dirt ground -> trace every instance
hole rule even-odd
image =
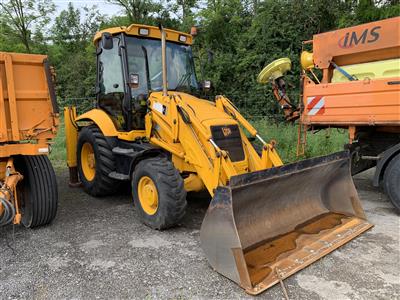
[[[82,190],[67,188],[67,172],[58,172],[60,199],[58,216],[51,226],[35,230],[28,230],[18,227],[0,228],[0,299],[34,298],[39,299],[106,299],[113,298],[158,299],[252,299],[242,289],[210,268],[199,244],[199,230],[207,205],[207,199],[190,199],[188,212],[180,227],[162,232],[151,230],[139,222],[128,195],[96,199],[84,194]],[[394,211],[386,196],[371,185],[371,171],[355,176],[356,185],[368,218],[376,227],[293,276],[285,280],[290,299],[400,299],[400,218]],[[277,285],[257,297],[259,299],[283,299],[281,288]]]

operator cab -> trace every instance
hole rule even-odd
[[[142,130],[145,128],[144,117],[147,112],[147,99],[152,92],[159,92],[163,90],[161,33],[158,27],[133,24],[128,27],[120,27],[107,29],[96,34],[94,41],[97,48],[97,86],[96,91],[98,108],[105,110],[112,118],[119,131]],[[168,90],[186,92],[190,94],[194,94],[200,91],[196,76],[191,47],[192,41],[192,35],[167,29],[164,29],[166,33],[166,54],[168,81],[167,86]]]

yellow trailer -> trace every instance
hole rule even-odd
[[[57,187],[54,171],[48,157],[51,139],[55,136],[59,122],[59,115],[53,83],[54,75],[45,55],[36,55],[0,52],[0,226],[10,224],[22,224],[27,227],[32,228],[50,223],[56,215],[58,198]]]

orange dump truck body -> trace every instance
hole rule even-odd
[[[312,40],[303,42],[303,50],[300,58],[302,69],[302,88],[299,106],[293,105],[286,92],[286,84],[282,76],[291,68],[290,58],[282,58],[274,61],[265,67],[258,76],[258,82],[263,83],[271,82],[274,95],[282,109],[286,120],[292,122],[299,120],[297,148],[297,155],[303,155],[306,150],[308,132],[315,129],[338,128],[348,129],[348,144],[343,145],[351,154],[351,171],[353,175],[376,166],[373,181],[374,186],[382,186],[394,206],[400,211],[400,156],[400,16],[379,21],[315,35]]]
[[[47,61],[47,56],[43,55],[21,54],[0,52],[0,157],[8,157],[14,155],[38,155],[48,153],[48,142],[55,136],[58,125],[58,111],[53,84],[53,75],[50,67]]]
[[[303,104],[305,109],[302,115],[302,123],[308,125],[352,126],[375,126],[379,125],[386,126],[400,126],[400,78],[386,78],[388,79],[355,81],[340,83],[315,84],[307,80],[304,84],[304,93]]]
[[[313,51],[313,62],[315,67],[322,70],[323,76],[321,82],[314,82],[309,74],[303,77],[303,106],[304,110],[301,116],[301,122],[306,125],[315,126],[347,127],[354,126],[378,126],[387,127],[400,132],[400,56],[400,16],[380,21],[320,34],[314,36],[312,41]],[[352,76],[356,80],[339,80],[341,71],[333,65],[335,64]]]
[[[35,55],[0,52],[0,227],[10,224],[21,224],[28,228],[32,228],[48,224],[56,217],[58,199],[57,184],[54,171],[48,157],[50,140],[55,136],[59,122],[59,115],[53,83],[54,72],[49,66],[46,55]]]

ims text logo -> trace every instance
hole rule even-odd
[[[363,31],[360,35],[357,35],[357,32],[347,32],[344,36],[339,39],[338,44],[340,48],[349,48],[357,46],[359,44],[372,43],[376,41],[380,38],[380,34],[379,31],[381,28],[381,26],[377,26],[370,29],[368,28]]]

